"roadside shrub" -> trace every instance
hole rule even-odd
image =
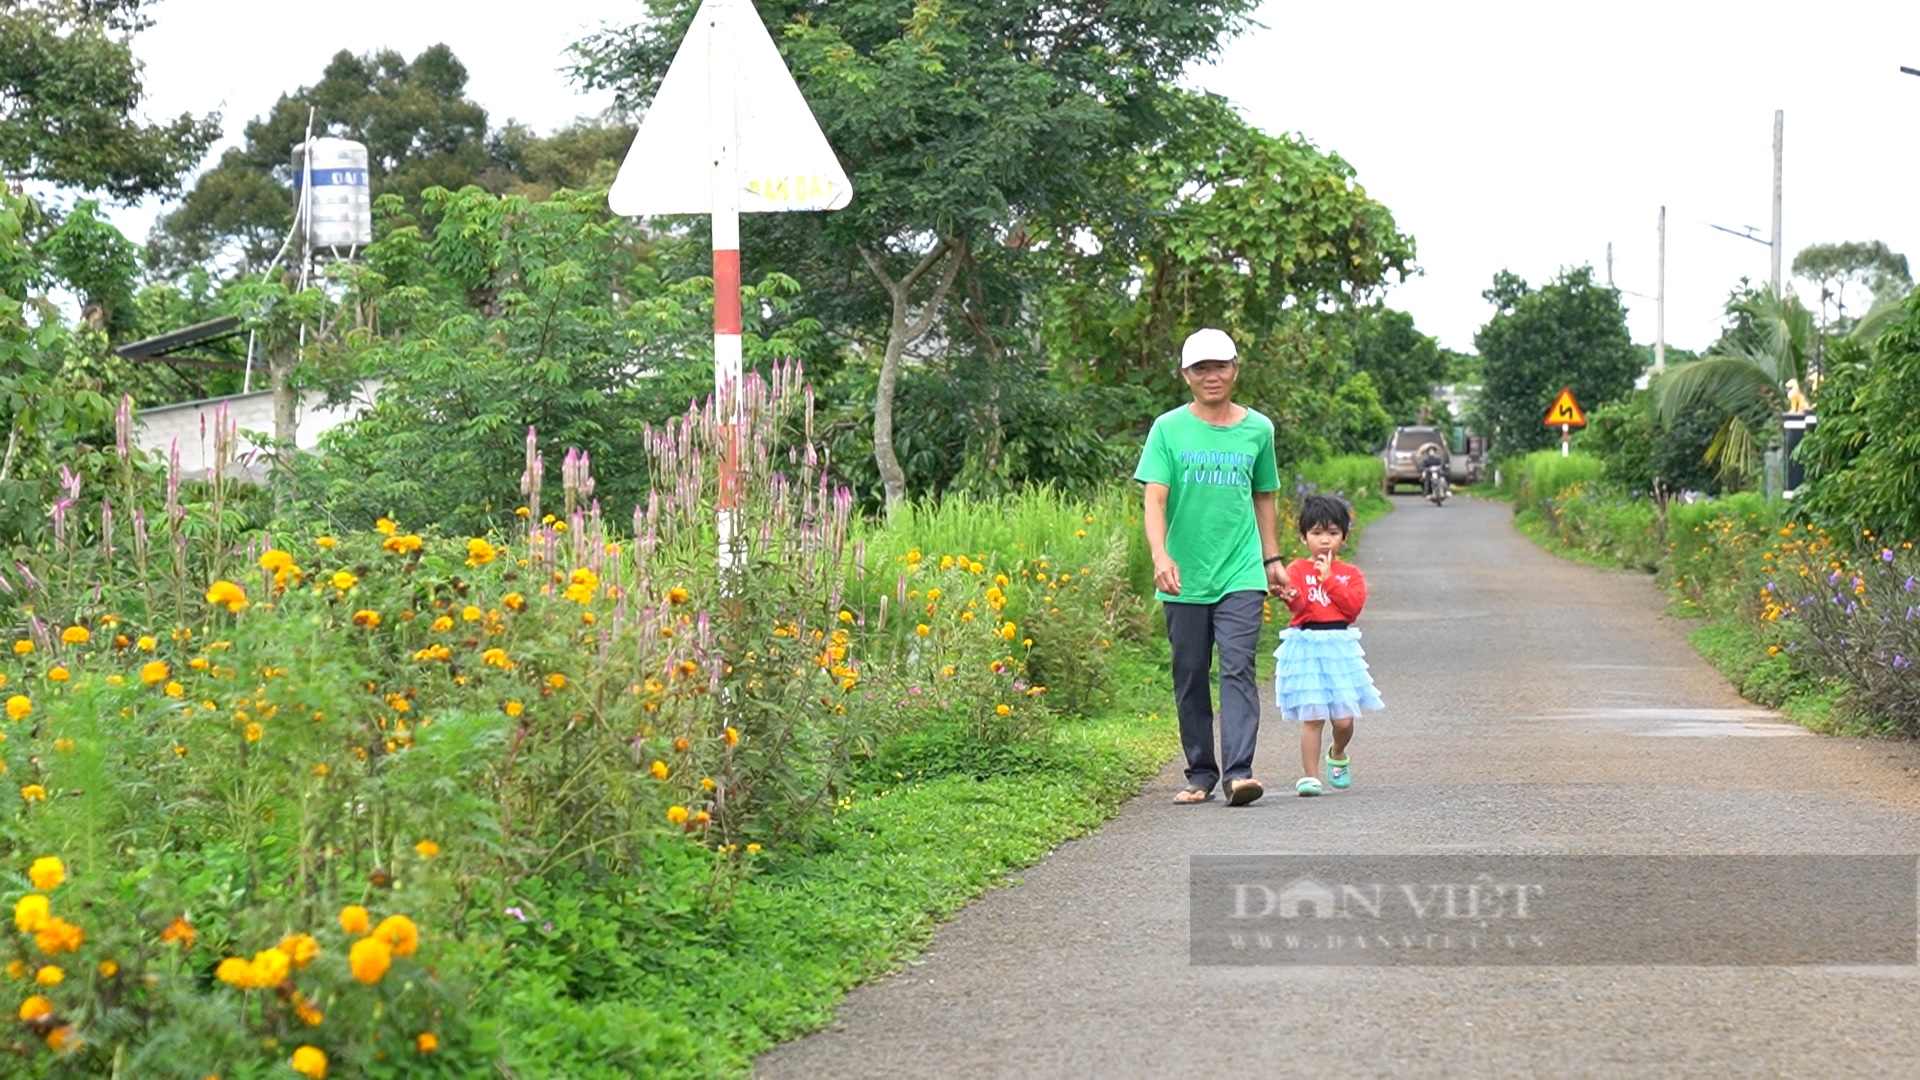
[[[1797,452],[1807,468],[1808,484],[1795,504],[1807,519],[1840,535],[1859,536],[1864,530],[1894,542],[1920,541],[1920,436],[1916,435],[1914,404],[1920,400],[1920,291],[1903,302],[1900,320],[1877,340],[1868,357],[1852,344],[1837,348],[1828,379],[1818,388],[1818,423]]]
[[[1557,450],[1542,450],[1514,459],[1508,459],[1502,470],[1502,487],[1513,496],[1516,513],[1531,510],[1542,513],[1550,512],[1549,502],[1576,484],[1592,484],[1600,479],[1605,469],[1601,460],[1582,452],[1562,458]]]
[[[1583,481],[1569,486],[1545,502],[1538,518],[1557,543],[1590,559],[1648,572],[1657,569],[1661,555],[1658,516],[1654,504],[1648,499],[1634,499],[1607,486]]]
[[[1770,578],[1762,595],[1767,621],[1784,619],[1792,632],[1790,646],[1797,663],[1844,686],[1838,704],[1849,716],[1905,736],[1920,736],[1920,555],[1909,540],[1895,545],[1878,545],[1871,534],[1862,535],[1859,552],[1846,555],[1816,530],[1807,529],[1794,547],[1793,573]]]
[[[1764,568],[1778,522],[1778,514],[1759,494],[1751,492],[1688,503],[1672,502],[1668,507],[1666,575],[1671,588],[1705,612],[1718,615],[1756,615],[1758,606],[1754,600],[1767,573]]]

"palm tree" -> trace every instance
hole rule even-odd
[[[1762,450],[1778,436],[1781,415],[1786,409],[1789,379],[1804,381],[1815,330],[1813,315],[1791,294],[1780,298],[1761,290],[1736,297],[1727,307],[1737,324],[1705,357],[1672,369],[1659,384],[1656,410],[1662,425],[1670,425],[1683,413],[1705,407],[1725,417],[1703,455],[1706,463],[1718,466],[1724,479],[1751,478],[1759,469]],[[1755,422],[1763,413],[1769,420],[1764,431],[1756,430]]]

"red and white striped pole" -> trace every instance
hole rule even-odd
[[[712,153],[711,221],[714,290],[714,347],[716,419],[721,426],[723,445],[719,466],[717,516],[719,568],[724,586],[737,561],[735,533],[738,504],[738,441],[741,416],[742,340],[738,157],[737,66],[733,4],[724,0],[709,5],[712,19],[709,36],[709,125]]]

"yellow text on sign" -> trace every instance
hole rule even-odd
[[[832,201],[839,188],[838,182],[832,178],[817,174],[752,180],[747,183],[746,190],[764,200],[785,203],[825,204]]]

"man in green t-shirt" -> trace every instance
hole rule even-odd
[[[1134,477],[1145,485],[1144,532],[1153,557],[1156,597],[1164,602],[1177,713],[1186,760],[1186,785],[1174,801],[1190,805],[1210,801],[1221,782],[1230,806],[1247,805],[1264,793],[1252,773],[1260,709],[1253,664],[1268,591],[1285,587],[1275,500],[1278,481],[1271,420],[1231,400],[1239,369],[1236,346],[1224,331],[1208,328],[1195,331],[1183,344],[1181,374],[1193,394],[1193,401],[1156,418]],[[1219,753],[1216,757],[1211,672],[1216,648],[1219,656]]]

